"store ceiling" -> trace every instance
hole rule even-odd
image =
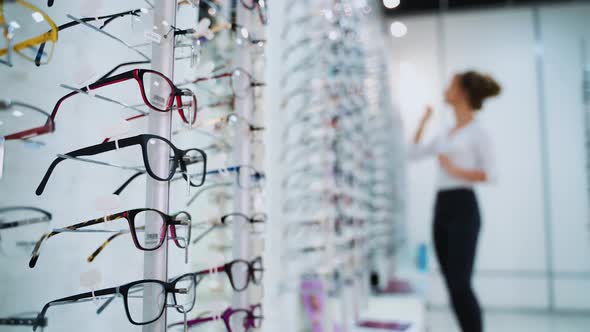
[[[385,13],[392,16],[404,15],[405,14],[425,13],[437,11],[447,4],[449,10],[474,9],[486,9],[507,6],[517,6],[537,4],[545,4],[558,3],[575,2],[575,0],[401,0],[401,4],[397,8],[389,9],[383,6],[382,7]]]

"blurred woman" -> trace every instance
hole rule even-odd
[[[480,125],[476,119],[476,115],[486,99],[498,95],[502,89],[498,83],[488,75],[484,75],[474,71],[470,71],[455,75],[445,93],[446,102],[452,107],[456,120],[454,127],[440,134],[430,144],[421,144],[424,129],[431,117],[433,110],[428,107],[421,121],[410,150],[410,157],[414,159],[430,156],[437,156],[439,164],[433,231],[435,249],[441,271],[444,277],[455,315],[463,332],[481,332],[483,328],[481,308],[471,285],[472,275],[481,221],[478,203],[473,189],[476,184],[490,181],[495,177],[494,157],[491,140],[488,134]]]

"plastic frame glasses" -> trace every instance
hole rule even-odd
[[[112,295],[123,297],[124,306],[127,317],[130,323],[134,325],[146,325],[157,321],[162,315],[166,307],[179,307],[176,302],[172,305],[167,304],[168,295],[182,294],[186,293],[187,289],[177,289],[174,284],[157,280],[146,279],[132,282],[116,287],[102,289],[70,296],[48,302],[43,308],[37,317],[33,330],[34,331],[45,321],[45,317],[48,310],[52,306],[78,303],[96,300],[98,298],[113,298],[107,296]],[[147,291],[151,298],[156,302],[149,306],[158,309],[151,312],[144,312],[142,306],[134,306],[133,302],[139,300],[144,302],[143,291]],[[149,317],[144,317],[147,313]],[[142,317],[141,320],[138,316]]]
[[[58,28],[54,21],[45,13],[35,6],[28,2],[21,0],[8,1],[0,0],[0,24],[4,24],[6,20],[5,15],[5,10],[4,6],[6,2],[11,2],[15,5],[21,6],[31,11],[31,13],[36,13],[40,14],[50,27],[49,31],[40,35],[31,38],[11,45],[12,50],[23,58],[38,65],[48,63],[51,59],[53,52],[53,46],[46,59],[42,59],[42,57],[45,53],[38,53],[36,57],[32,57],[24,53],[23,50],[28,49],[35,48],[40,45],[50,42],[54,45],[58,39]],[[8,55],[9,51],[6,47],[0,50],[0,56]]]
[[[203,185],[205,181],[207,158],[206,153],[202,150],[196,148],[185,150],[178,149],[168,140],[160,136],[144,134],[131,137],[95,145],[73,151],[58,157],[52,162],[35,192],[39,197],[43,192],[52,173],[57,165],[61,162],[69,158],[74,159],[81,156],[91,156],[136,145],[140,145],[142,149],[142,154],[146,172],[154,179],[160,181],[170,181],[176,172],[179,165],[184,178],[189,182],[190,186],[197,187]],[[163,149],[167,149],[170,153],[170,158],[168,162],[169,168],[158,173],[152,168],[151,162],[158,162],[151,159],[152,153],[156,153]],[[187,165],[196,165],[201,172],[199,177],[192,175],[188,177]],[[197,164],[201,163],[202,167]]]
[[[154,70],[142,69],[134,69],[119,74],[102,78],[91,84],[71,92],[59,99],[52,110],[51,118],[54,122],[61,105],[64,101],[77,94],[84,93],[107,86],[131,80],[135,80],[137,82],[144,104],[154,111],[163,112],[167,112],[173,109],[177,109],[182,121],[190,125],[196,122],[198,104],[195,96],[190,90],[177,88],[172,81],[163,74]],[[156,93],[150,89],[150,94],[146,91],[146,87],[156,86]],[[190,97],[190,102],[183,102],[182,97]],[[51,132],[50,128],[44,128],[44,132]],[[177,107],[172,107],[175,102]],[[49,127],[49,122],[44,126]]]
[[[236,174],[236,182],[240,188],[247,189],[260,186],[260,184],[265,178],[265,174],[248,165],[240,165],[238,166],[233,166],[195,173],[183,173],[181,177],[171,179],[170,181],[175,181],[190,178],[192,183],[192,178],[195,177],[199,178],[208,175],[223,175],[231,172]],[[119,196],[136,178],[147,173],[143,171],[139,171],[131,176],[118,188],[112,193]],[[188,166],[201,161],[194,157],[192,160],[187,160],[184,164]],[[206,169],[206,164],[203,169]],[[203,182],[204,184],[204,177]]]
[[[234,309],[230,307],[223,311],[222,315],[209,316],[201,317],[189,320],[186,323],[189,328],[209,322],[217,320],[223,320],[227,332],[248,332],[255,328],[260,328],[263,317],[261,314],[261,304],[250,306],[250,309]],[[184,321],[168,325],[168,328],[184,325]]]
[[[233,289],[238,292],[244,291],[248,287],[249,283],[259,284],[262,277],[262,258],[258,257],[250,262],[243,260],[235,260],[218,267],[191,273],[184,274],[174,278],[169,279],[169,283],[173,288],[177,288],[187,290],[181,294],[187,297],[182,297],[174,295],[174,303],[178,306],[177,309],[180,313],[186,313],[193,310],[196,300],[196,288],[201,281],[203,276],[221,272],[226,272]],[[110,296],[97,310],[97,314],[102,313],[110,304],[115,298]],[[234,280],[241,277],[245,284],[235,288]]]
[[[206,230],[197,236],[195,238],[192,242],[193,245],[197,243],[201,240],[208,234],[219,227],[233,225],[238,219],[253,226],[257,224],[265,224],[268,218],[266,213],[255,213],[250,217],[242,213],[236,212],[234,213],[230,213],[223,216],[219,219],[221,224],[217,223],[215,220],[212,225]]]
[[[26,226],[32,226],[46,223],[48,225],[52,218],[51,213],[40,208],[23,206],[0,207],[0,254],[7,256],[11,256],[15,255],[19,257],[29,252],[37,240],[37,237],[46,230],[38,227],[30,228],[22,231],[14,229]],[[9,218],[7,215],[15,212],[19,213],[25,213],[29,217]],[[3,236],[3,231],[10,232]]]
[[[233,94],[238,98],[245,98],[249,94],[253,92],[253,88],[265,86],[266,84],[262,82],[256,81],[250,73],[245,70],[241,68],[235,68],[234,70],[218,74],[208,77],[204,77],[198,78],[190,82],[184,83],[179,85],[189,84],[188,83],[198,84],[207,81],[228,78],[230,79],[231,86]]]
[[[53,121],[50,116],[47,112],[39,108],[29,104],[22,102],[12,100],[8,99],[0,100],[0,112],[8,111],[16,107],[22,107],[31,110],[40,114],[46,119],[43,126],[30,129],[6,135],[3,137],[7,140],[21,140],[26,139],[49,132],[52,132],[54,129],[54,125]]]
[[[187,227],[187,235],[183,237],[178,236],[178,232],[175,226],[170,225],[170,231],[173,239],[178,248],[185,250],[185,263],[188,263],[188,247],[189,246],[185,245],[191,241],[192,231],[192,225],[190,222],[191,219],[189,214],[185,212],[180,212],[171,217],[178,217],[178,215],[186,215],[185,220],[180,221],[180,225]],[[126,231],[121,231],[115,233],[102,243],[92,254],[88,256],[87,260],[90,264],[106,247],[110,243],[115,239],[130,232]],[[143,232],[144,227],[140,227]]]
[[[197,272],[185,274],[174,279],[176,284],[181,281],[191,285],[197,285],[203,276],[224,272],[228,277],[231,286],[234,291],[239,292],[245,291],[248,287],[250,283],[257,285],[261,283],[264,269],[263,269],[262,257],[255,257],[252,261],[242,260],[243,259],[234,260],[223,265],[210,269],[202,270]],[[192,287],[186,287],[190,289]]]
[[[13,206],[9,207],[0,207],[0,230],[18,227],[51,221],[52,217],[51,213],[45,210],[39,208],[26,206]],[[40,214],[40,216],[29,218],[9,221],[5,221],[2,217],[2,213],[11,212],[12,211],[28,211],[35,212]]]
[[[183,211],[172,215],[168,215],[160,211],[153,209],[134,209],[110,215],[54,230],[43,235],[36,244],[31,255],[29,265],[30,269],[35,267],[39,257],[42,244],[55,235],[67,232],[83,231],[81,229],[86,227],[123,219],[127,220],[130,234],[137,249],[144,251],[152,251],[156,250],[162,246],[168,238],[169,231],[177,247],[186,250],[190,242],[191,230],[191,217],[189,213]],[[143,239],[138,236],[138,232],[145,232],[147,223],[160,223],[159,234],[146,233]],[[103,250],[106,245],[116,237],[125,233],[119,232],[110,238],[92,254],[88,257],[88,261],[92,262],[97,255]],[[181,239],[178,235],[179,229],[176,227],[186,227],[186,237]],[[143,222],[143,225],[137,224]]]

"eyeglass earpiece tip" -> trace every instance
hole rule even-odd
[[[38,256],[34,256],[32,257],[31,258],[31,259],[29,263],[29,266],[30,268],[34,268],[36,265],[37,259],[38,261]]]

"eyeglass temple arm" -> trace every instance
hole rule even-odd
[[[45,305],[42,310],[37,317],[35,325],[33,327],[33,332],[37,329],[44,320],[47,311],[51,306],[58,305],[74,303],[74,302],[85,299],[90,298],[112,294],[115,294],[119,292],[118,287],[114,287],[112,288],[103,289],[92,292],[88,292],[75,295],[67,297],[52,301],[46,304]]]
[[[67,17],[73,20],[78,22],[94,31],[104,35],[118,42],[127,48],[136,53],[146,60],[151,60],[150,57],[145,54],[114,35],[107,32],[92,25],[82,21],[73,16],[68,14]]]
[[[97,81],[103,80],[107,78],[111,75],[116,71],[122,67],[127,66],[131,66],[143,64],[148,64],[152,62],[148,60],[145,60],[143,61],[127,62],[119,64],[99,78]]]
[[[118,189],[113,192],[114,195],[120,195],[123,190],[132,182],[138,177],[142,175],[146,174],[146,172],[137,172],[124,182]]]
[[[197,83],[205,81],[219,79],[225,77],[229,77],[233,74],[229,72],[225,72],[227,73],[223,73],[216,75],[208,77],[204,77],[198,78],[192,81],[192,83]]]
[[[122,235],[129,233],[128,231],[121,231],[123,232],[119,232],[112,235],[99,246],[92,254],[88,256],[87,260],[90,264],[106,247],[106,246],[116,238]]]
[[[210,227],[205,231],[195,238],[192,242],[193,245],[197,243],[201,240],[208,234],[210,233],[218,227],[220,226],[218,225],[213,225]]]
[[[126,212],[122,212],[88,221],[65,227],[65,229],[72,230],[80,229],[81,228],[102,223],[110,219],[115,220],[125,216]],[[62,233],[62,231],[51,231],[53,232],[43,234],[36,244],[32,252],[31,257],[29,264],[29,268],[34,268],[38,260],[42,243],[48,239],[58,234]]]
[[[195,275],[198,276],[209,275],[214,273],[225,272],[226,270],[226,266],[227,264],[220,266],[211,269],[203,270],[196,272]]]
[[[15,228],[21,226],[30,225],[45,222],[47,222],[51,220],[51,216],[47,217],[48,216],[42,216],[44,217],[39,217],[27,219],[25,219],[17,221],[4,223],[0,223],[0,230],[3,229]]]
[[[93,90],[100,87],[118,82],[125,81],[133,78],[133,70],[131,71],[125,72],[114,76],[101,79],[85,87],[80,88],[79,91],[73,91],[60,98],[55,105],[52,111],[49,122],[50,120],[54,121],[58,110],[62,103],[67,99],[82,92],[88,92],[88,90]]]
[[[33,326],[37,325],[41,327],[46,327],[47,325],[47,318],[43,318],[43,319],[39,321],[38,318],[12,317],[8,317],[6,318],[0,318],[0,325],[11,326]]]
[[[116,299],[116,298],[119,293],[114,293],[116,294],[112,296],[107,299],[106,300],[97,310],[96,313],[97,315],[102,313],[112,302],[112,301]],[[131,291],[127,294],[133,294],[134,292],[134,291]],[[135,292],[139,292],[141,290],[136,290]]]
[[[189,320],[186,322],[188,327],[192,327],[196,325],[202,324],[208,322],[213,321],[218,319],[219,318],[214,316],[210,316],[208,317],[201,317]],[[184,322],[179,322],[168,325],[168,328],[176,326],[184,325]]]
[[[126,138],[112,142],[103,143],[91,146],[73,151],[66,154],[66,155],[71,157],[88,156],[94,155],[114,150],[120,148],[128,147],[132,145],[141,144],[141,138],[138,136],[134,136],[132,137]],[[42,194],[51,175],[57,165],[62,161],[66,159],[62,157],[57,157],[51,164],[48,169],[36,190],[36,195],[39,196]]]
[[[52,214],[49,212],[43,209],[35,207],[23,206],[14,206],[10,207],[6,207],[0,208],[0,213],[18,210],[28,210],[38,212],[44,215],[44,217],[38,218],[32,218],[10,222],[2,224],[0,222],[0,229],[5,228],[10,228],[28,224],[46,221],[50,221],[52,218]],[[16,226],[6,226],[12,224],[16,223]]]

